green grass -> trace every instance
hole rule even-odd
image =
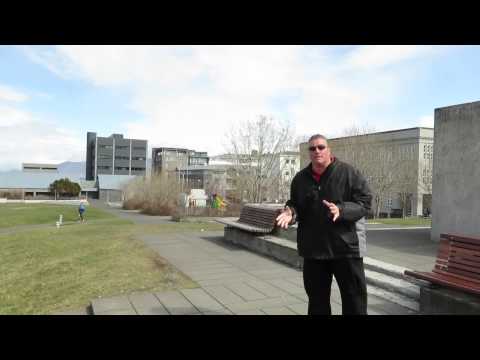
[[[3,228],[23,225],[46,224],[48,223],[53,224],[59,219],[59,215],[63,214],[63,222],[74,221],[78,220],[78,207],[71,205],[34,204],[0,204],[0,229]],[[87,220],[92,220],[113,218],[115,216],[87,205],[85,213],[85,217]]]
[[[106,220],[99,222],[75,223],[58,229],[54,227],[40,228],[5,234],[0,234],[0,271],[2,278],[0,289],[0,314],[45,314],[84,307],[94,298],[111,296],[138,291],[160,291],[169,289],[198,287],[197,284],[134,237],[140,233],[151,233],[208,230],[217,229],[218,225],[213,223],[197,224],[135,225],[129,221],[119,219],[96,209],[88,208],[86,213],[95,214]],[[28,219],[42,219],[41,215],[25,209]],[[15,224],[27,223],[26,219],[16,216]],[[45,211],[40,206],[37,211]]]
[[[415,225],[418,226],[431,226],[431,219],[429,218],[409,217],[411,218],[404,218],[406,219],[398,218],[392,218],[372,219],[368,220],[368,223],[379,223],[387,225],[413,226]]]

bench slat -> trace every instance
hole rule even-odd
[[[453,234],[441,234],[440,237],[446,239],[450,241],[456,241],[471,244],[476,245],[480,245],[480,238],[467,237],[459,235]]]
[[[480,295],[480,285],[476,284],[469,281],[459,280],[461,279],[454,278],[448,275],[438,274],[434,274],[427,272],[419,272],[405,271],[405,274],[419,279],[426,280],[433,283],[441,285],[445,285],[449,287],[461,290]]]
[[[463,281],[469,281],[473,283],[477,283],[479,287],[480,285],[480,280],[470,277],[469,275],[461,274],[459,270],[450,270],[446,271],[441,269],[434,268],[432,271],[433,273],[447,276],[451,276]]]
[[[431,272],[405,271],[404,274],[434,283],[480,295],[480,239],[461,236],[453,234],[441,234],[435,265]]]

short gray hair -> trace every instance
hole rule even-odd
[[[314,134],[316,135],[312,135],[309,139],[308,142],[310,142],[316,139],[325,139],[323,140],[328,141],[328,139],[324,136],[320,134]]]

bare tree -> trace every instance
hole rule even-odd
[[[391,190],[394,182],[395,160],[393,147],[375,140],[373,133],[375,129],[366,125],[361,127],[353,125],[343,130],[341,139],[334,139],[329,142],[334,154],[344,161],[352,165],[360,171],[367,180],[372,191],[374,207],[373,212],[374,218],[379,218],[382,206]]]
[[[416,171],[412,160],[404,159],[399,161],[396,167],[396,171],[395,182],[394,187],[397,192],[399,196],[400,204],[402,211],[402,217],[405,218],[408,214],[409,210],[411,210],[411,203],[412,195],[415,191],[417,184],[418,175]]]
[[[292,148],[293,141],[290,129],[288,125],[283,126],[271,118],[264,116],[259,116],[259,119],[247,121],[238,124],[230,130],[227,136],[228,141],[227,150],[232,157],[233,165],[233,171],[231,172],[235,186],[238,199],[246,201],[259,203],[271,196],[271,191],[281,171],[277,166],[280,153]]]

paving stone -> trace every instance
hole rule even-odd
[[[334,302],[331,302],[331,309],[332,315],[342,315],[342,306]]]
[[[217,285],[224,285],[226,286],[232,283],[245,281],[252,280],[256,280],[256,278],[250,275],[240,275],[242,276],[237,276],[229,278],[230,277],[218,279],[198,280],[195,281],[202,287]]]
[[[268,297],[275,297],[288,295],[288,293],[282,290],[281,290],[274,286],[264,281],[260,280],[246,280],[245,283],[262,293],[266,295]]]
[[[305,288],[304,290],[303,286],[298,286],[291,283],[283,279],[272,279],[267,281],[269,282],[269,283],[289,293],[290,294],[304,294],[305,292]]]
[[[227,309],[223,309],[219,310],[205,312],[202,314],[206,315],[233,315],[233,313]]]
[[[137,313],[140,315],[170,315],[169,313],[163,305],[159,303],[157,306],[150,307],[136,308]]]
[[[204,287],[205,291],[206,291],[219,302],[225,305],[226,304],[239,303],[244,302],[244,299],[243,299],[238,295],[233,292],[225,286],[221,285],[216,285],[212,286],[208,286]]]
[[[235,314],[237,315],[266,315],[265,313],[258,309],[253,309],[255,310],[241,311],[237,313]]]
[[[180,292],[176,291],[167,291],[165,292],[156,292],[155,295],[163,306],[165,307],[170,314],[175,315],[182,315],[201,314]]]
[[[93,312],[95,314],[102,312],[114,310],[126,310],[132,308],[130,301],[126,295],[118,296],[107,298],[101,298],[95,299],[91,301]]]
[[[144,293],[133,293],[128,295],[129,300],[135,309],[140,308],[149,308],[161,305],[159,301],[152,293],[146,292]]]
[[[269,298],[261,300],[249,301],[242,303],[229,304],[225,305],[228,309],[236,313],[257,309],[258,310],[263,308],[281,306],[286,306],[301,303],[301,300],[292,296],[286,296],[284,297]]]
[[[256,290],[252,287],[243,282],[235,282],[230,284],[226,285],[229,289],[247,301],[254,300],[264,299],[268,297]]]
[[[220,311],[225,309],[221,304],[213,298],[203,289],[198,288],[196,289],[184,289],[180,290],[183,295],[201,312],[209,312]]]
[[[224,279],[231,279],[240,276],[244,276],[242,275],[249,276],[246,273],[236,270],[232,271],[220,272],[196,273],[191,273],[187,274],[195,281],[199,280],[203,280]]]
[[[137,315],[137,314],[133,308],[129,309],[123,309],[111,310],[97,313],[96,311],[95,315]]]
[[[267,314],[268,315],[296,315],[296,313],[292,310],[284,306],[280,307],[272,307],[262,308],[261,310]]]
[[[287,307],[299,315],[307,315],[308,313],[308,304],[306,303],[297,303],[299,304],[289,305]]]

